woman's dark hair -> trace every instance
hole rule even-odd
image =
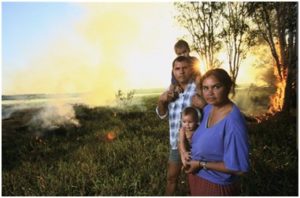
[[[213,76],[219,80],[222,85],[224,85],[227,91],[227,94],[229,94],[232,88],[233,82],[231,78],[227,72],[223,69],[219,68],[215,69],[212,69],[206,72],[201,78],[200,83],[200,87],[202,91],[203,85],[203,81],[207,78],[211,76]]]

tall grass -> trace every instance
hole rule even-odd
[[[144,97],[143,102],[144,108],[132,107],[128,109],[123,109],[103,107],[91,108],[81,105],[75,106],[76,117],[81,123],[80,127],[67,126],[55,131],[45,131],[46,135],[42,137],[36,138],[32,129],[21,123],[21,117],[14,121],[21,126],[15,127],[9,126],[13,120],[3,121],[2,148],[2,196],[78,196],[82,195],[91,196],[101,195],[126,196],[144,196],[163,195],[166,182],[166,170],[168,153],[169,137],[167,120],[163,121],[157,118],[155,111],[157,97]],[[298,195],[298,159],[296,121],[284,116],[274,118],[259,124],[249,124],[249,135],[251,147],[251,171],[242,180],[242,195],[267,195],[271,196],[282,195]],[[185,174],[182,172],[176,195],[187,195],[188,191]],[[106,135],[110,132],[114,132],[117,138],[110,140]],[[26,117],[25,111],[22,118]]]

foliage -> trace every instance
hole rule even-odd
[[[241,62],[248,51],[248,47],[253,45],[259,41],[269,46],[268,53],[272,55],[273,60],[266,64],[273,66],[276,79],[272,83],[280,86],[274,95],[275,101],[282,101],[276,111],[288,111],[294,108],[294,99],[296,95],[297,73],[298,69],[297,64],[298,60],[297,49],[298,43],[297,30],[298,2],[177,2],[173,4],[179,13],[175,18],[181,26],[188,30],[189,34],[192,39],[192,45],[196,51],[205,62],[207,70],[219,65],[221,61],[216,58],[216,54],[225,47],[228,57],[228,63],[231,77],[235,83]],[[256,50],[260,47],[256,45]]]
[[[246,2],[227,2],[225,8],[222,13],[223,21],[223,27],[219,37],[221,37],[226,49],[229,66],[229,72],[232,78],[233,82],[232,91],[233,89],[233,97],[235,94],[236,81],[240,67],[242,61],[245,59],[251,45],[253,45],[253,38],[251,35],[251,30],[249,25],[249,20],[247,16]]]
[[[274,67],[274,71],[276,71],[278,78],[278,84],[286,84],[283,91],[284,100],[283,103],[282,111],[289,111],[294,104],[291,102],[296,95],[297,71],[298,54],[297,47],[298,43],[297,30],[298,2],[253,2],[247,4],[249,15],[253,18],[253,22],[256,24],[259,35],[268,45],[273,58],[275,62]]]
[[[176,17],[176,19],[179,23],[181,25],[188,30],[193,42],[191,46],[199,55],[205,62],[205,65],[207,69],[215,68],[220,66],[220,61],[216,58],[216,54],[221,48],[221,43],[217,35],[221,32],[218,28],[220,23],[219,18],[221,11],[225,4],[218,2],[196,2],[175,2],[174,4],[179,13]]]
[[[3,120],[2,145],[2,196],[9,196],[134,196],[163,196],[166,182],[166,170],[169,144],[168,123],[157,118],[155,111],[157,97],[144,97],[143,102],[144,108],[132,108],[129,112],[119,108],[105,107],[90,108],[82,105],[75,105],[76,118],[81,122],[79,127],[62,128],[58,131],[45,131],[50,135],[39,138],[34,137],[35,132],[26,126],[27,117],[34,113],[29,110],[21,110],[19,114],[15,114],[9,119]],[[267,195],[271,196],[286,195],[296,196],[298,192],[298,171],[296,118],[288,116],[278,116],[270,119],[260,124],[255,123],[249,124],[249,135],[251,147],[251,170],[248,175],[242,178],[242,195]],[[187,186],[185,174],[182,173],[176,195],[187,195]],[[117,135],[112,139],[108,136],[109,132],[113,132]]]
[[[251,146],[250,158],[251,162],[251,170],[246,177],[242,177],[243,191],[243,195],[256,196],[294,196],[298,195],[297,185],[298,187],[298,154],[297,131],[296,126],[297,118],[295,117],[282,114],[278,114],[259,124],[254,124],[250,125],[249,135]]]
[[[208,70],[222,65],[224,61],[217,58],[217,53],[223,49],[226,53],[229,67],[229,72],[234,83],[232,89],[234,97],[235,91],[235,85],[242,60],[245,59],[250,47],[254,44],[254,40],[253,32],[249,24],[249,18],[246,7],[247,2],[176,2],[174,4],[179,13],[175,18],[181,26],[188,30],[189,34],[193,41],[192,46],[204,61],[207,69]]]
[[[135,92],[136,91],[132,90],[126,93],[126,94],[121,91],[123,90],[117,90],[119,91],[115,94],[117,102],[119,106],[123,106],[127,107],[125,106],[130,105],[134,96]]]

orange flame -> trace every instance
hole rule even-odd
[[[285,79],[278,79],[275,81],[277,81],[275,85],[276,85],[276,92],[271,96],[270,97],[270,103],[269,112],[274,114],[275,113],[282,110],[284,100],[286,83]],[[278,78],[277,75],[276,77]]]
[[[281,75],[282,73],[281,78],[275,65],[274,68],[274,74],[276,78],[275,86],[276,88],[276,92],[271,96],[270,97],[270,104],[268,112],[272,114],[274,114],[282,110],[285,96],[285,92],[287,76],[287,69],[286,69],[283,67],[281,67],[282,70]],[[279,47],[280,46],[276,45],[276,50],[279,51]],[[280,63],[282,63],[283,62],[281,57],[279,57]]]

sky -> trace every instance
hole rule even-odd
[[[175,56],[173,46],[177,39],[183,35],[181,30],[176,25],[172,17],[172,4],[163,2],[157,3],[104,3],[85,3],[25,2],[3,2],[2,7],[2,77],[3,94],[43,93],[66,92],[82,92],[97,91],[104,87],[108,89],[125,89],[167,87],[170,81],[171,63]]]
[[[117,90],[129,90],[143,88],[167,88],[170,82],[171,64],[175,56],[173,48],[175,42],[184,36],[187,32],[176,24],[174,17],[175,11],[171,2],[116,2],[112,3],[106,2],[95,2],[89,3],[75,2],[2,2],[2,94],[62,93],[90,93],[89,99],[99,101],[99,97],[105,100],[114,96]],[[240,79],[247,79],[249,72],[246,67],[242,69]]]

